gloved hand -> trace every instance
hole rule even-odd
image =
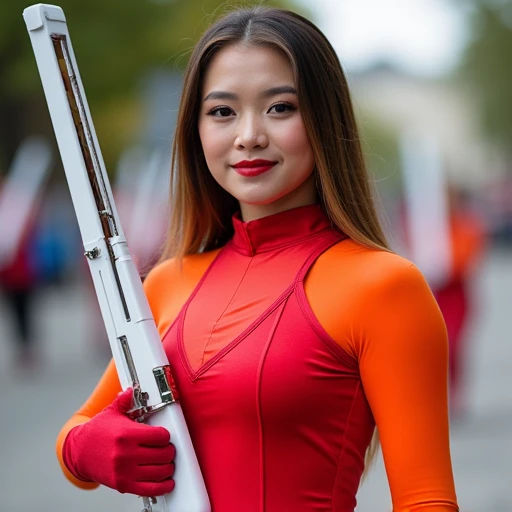
[[[142,496],[159,496],[170,492],[175,487],[173,481],[175,449],[170,443],[170,434],[165,428],[146,425],[132,420],[125,414],[132,408],[133,389],[129,388],[118,395],[115,401],[101,412],[85,423],[75,427],[68,433],[63,446],[63,461],[71,473],[78,479],[97,482],[123,493],[130,493]]]

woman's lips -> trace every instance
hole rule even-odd
[[[262,160],[256,160],[254,161],[244,161],[238,163],[232,166],[236,172],[245,177],[254,177],[262,174],[269,171],[275,166],[277,162],[274,162]]]

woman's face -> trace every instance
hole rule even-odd
[[[198,125],[200,138],[208,167],[215,180],[240,203],[242,218],[247,221],[316,202],[316,189],[313,176],[314,162],[313,151],[306,132],[299,107],[292,67],[284,54],[268,47],[249,47],[241,45],[233,45],[220,50],[211,61],[205,74]]]

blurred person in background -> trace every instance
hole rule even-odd
[[[65,284],[65,280],[71,277],[76,271],[76,262],[83,252],[80,238],[67,188],[64,183],[53,183],[46,191],[38,217],[32,247],[32,258],[39,282],[43,285],[52,286],[57,286]]]
[[[38,286],[36,270],[33,265],[32,245],[34,238],[34,221],[32,220],[31,225],[25,232],[13,258],[7,264],[0,267],[0,289],[12,314],[14,330],[15,363],[18,368],[32,370],[39,362],[39,356],[37,352],[36,335],[34,328],[34,321],[33,302]]]
[[[3,292],[12,313],[15,331],[13,337],[16,349],[16,361],[19,367],[32,369],[38,360],[35,343],[37,335],[34,326],[33,300],[38,288],[39,280],[39,270],[37,266],[40,254],[34,243],[39,232],[42,199],[47,187],[47,181],[51,171],[51,148],[44,137],[33,135],[23,139],[16,151],[9,168],[0,185],[0,288]]]
[[[32,370],[41,363],[41,347],[39,346],[34,305],[36,298],[43,288],[63,284],[63,280],[71,271],[73,262],[77,261],[77,251],[80,247],[73,218],[69,214],[69,197],[62,195],[62,185],[55,184],[47,187],[36,200],[26,224],[23,229],[23,234],[14,255],[7,264],[0,267],[0,287],[11,311],[14,322],[15,332],[14,343],[16,351],[15,358],[18,367]],[[12,216],[17,213],[12,211]]]
[[[467,326],[478,312],[478,305],[477,298],[472,295],[472,281],[481,261],[485,245],[485,232],[483,223],[476,209],[470,204],[468,195],[453,185],[448,188],[448,228],[450,252],[450,264],[444,279],[433,286],[433,291],[444,318],[448,332],[449,346],[450,406],[450,411],[454,419],[461,418],[466,411],[466,398],[464,394],[464,361],[466,357],[466,345],[468,338]]]
[[[260,7],[233,11],[209,28],[194,49],[187,68],[175,140],[171,197],[173,214],[163,258],[145,279],[145,289],[183,400],[182,405],[214,511],[293,510],[354,511],[360,479],[374,452],[375,426],[379,430],[395,512],[415,510],[458,511],[450,460],[447,389],[447,342],[444,322],[426,281],[414,265],[390,251],[377,218],[344,74],[332,45],[311,22],[291,12]],[[151,496],[172,492],[174,463],[173,432],[131,421],[125,413],[132,407],[132,389],[122,392],[113,362],[86,403],[65,425],[58,436],[57,453],[66,477],[80,488],[92,489],[102,484],[122,492]]]
[[[0,190],[2,205],[2,214],[0,221],[1,244],[0,249],[0,291],[5,299],[13,322],[14,330],[12,340],[15,351],[14,355],[16,368],[31,370],[38,364],[39,358],[36,348],[36,333],[34,327],[33,301],[37,291],[37,272],[34,266],[33,247],[37,223],[37,218],[40,208],[40,198],[36,195],[30,197],[16,171],[25,167],[22,162],[21,166],[11,168],[8,174],[0,183]],[[27,155],[27,151],[21,151],[22,158]],[[9,228],[15,226],[13,230]]]

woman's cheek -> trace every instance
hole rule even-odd
[[[275,131],[273,138],[277,145],[286,153],[292,153],[303,152],[310,144],[301,118],[293,118],[278,130]]]
[[[229,133],[225,130],[221,129],[218,127],[212,126],[214,127],[205,127],[200,133],[200,137],[202,142],[203,150],[207,159],[227,159],[227,152],[231,146],[231,141]]]
[[[216,157],[215,156],[217,146],[215,142],[215,132],[207,127],[203,127],[200,131],[200,137],[204,154],[205,154],[206,160],[209,161]]]

